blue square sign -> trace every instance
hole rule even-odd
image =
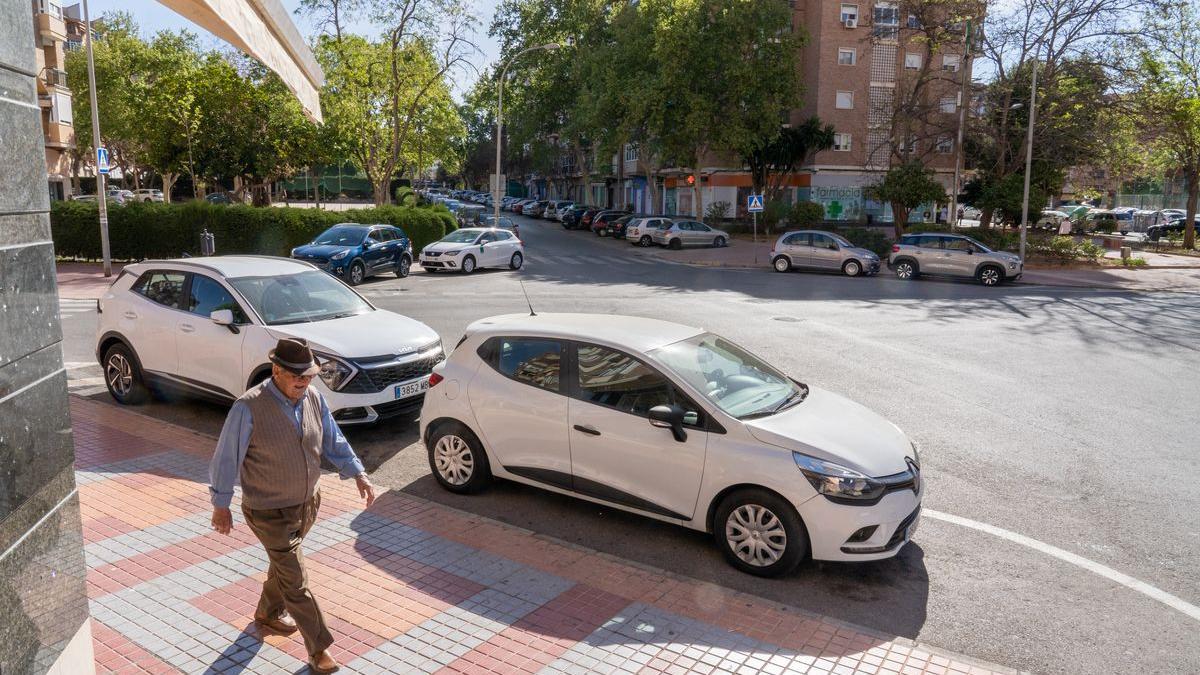
[[[747,202],[747,211],[753,213],[761,212],[764,210],[763,203],[763,194],[749,194]]]

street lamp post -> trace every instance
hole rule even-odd
[[[556,50],[563,46],[558,43],[549,43],[527,48],[511,57],[504,63],[499,80],[498,104],[496,126],[496,155],[495,178],[496,183],[493,189],[493,200],[494,224],[498,224],[499,220],[501,189],[501,155],[503,91],[503,87],[509,65],[517,58],[529,52],[537,50]]]
[[[84,22],[89,90],[94,151],[93,158],[96,162],[97,197],[102,249],[103,271],[105,277],[111,277],[111,263],[105,183],[105,175],[100,172],[98,150],[102,147],[100,133],[95,76],[92,31],[87,0],[82,0],[82,9]]]
[[[1028,127],[1027,134],[1024,183],[1023,188],[1022,215],[1020,238],[1020,248],[1019,253],[1022,263],[1025,262],[1028,221],[1032,153],[1033,132],[1036,121],[1036,107],[1037,79],[1039,63],[1038,58],[1038,51],[1035,47],[1032,75]]]

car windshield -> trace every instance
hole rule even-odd
[[[991,249],[973,238],[964,236],[963,238],[970,242],[982,252],[985,253],[990,253],[993,251]]]
[[[803,401],[808,392],[807,386],[795,382],[776,369],[734,344],[711,333],[706,333],[653,350],[651,354],[673,372],[701,393],[727,414],[739,419],[748,419],[770,415]]]
[[[357,246],[361,244],[367,233],[367,229],[362,227],[352,227],[336,226],[319,235],[312,244],[321,245],[352,246]]]
[[[493,216],[488,216],[483,218],[483,222],[488,225],[503,228],[510,229],[514,226],[510,218],[502,217],[498,220]]]
[[[321,321],[366,313],[374,310],[369,304],[343,284],[324,272],[313,270],[293,274],[263,277],[245,277],[228,279],[231,285],[245,298],[267,325],[278,325]]]
[[[451,243],[474,243],[480,234],[478,230],[467,230],[457,230],[444,237],[440,242]]]

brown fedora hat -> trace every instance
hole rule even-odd
[[[307,344],[306,340],[299,338],[284,338],[279,340],[275,348],[269,352],[268,357],[271,362],[299,376],[314,376],[320,372],[320,366]]]

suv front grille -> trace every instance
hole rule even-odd
[[[361,370],[341,389],[339,393],[358,394],[377,393],[393,385],[429,375],[432,371],[433,367],[445,359],[445,354],[438,350],[437,354],[402,363],[377,367],[370,367],[356,364]]]

